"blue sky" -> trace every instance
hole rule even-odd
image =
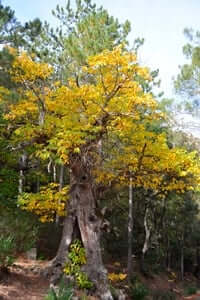
[[[146,41],[139,54],[139,61],[143,64],[155,69],[159,68],[160,72],[160,77],[162,81],[161,87],[167,97],[172,97],[173,93],[172,76],[176,76],[178,72],[178,66],[184,63],[184,58],[182,54],[182,47],[186,41],[182,31],[186,27],[190,27],[200,30],[200,0],[93,0],[99,6],[101,5],[108,10],[110,14],[116,17],[121,21],[128,19],[131,23],[132,27],[132,31],[129,37],[130,45],[136,37],[143,37]],[[56,4],[65,5],[66,1],[62,0],[2,0],[2,4],[11,6],[14,9],[19,20],[26,21],[38,17],[43,20],[47,20],[53,24],[54,19],[51,15],[51,10],[55,8]],[[71,0],[71,4],[75,1]]]

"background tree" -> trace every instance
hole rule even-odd
[[[174,81],[175,91],[184,97],[182,98],[188,103],[186,108],[194,110],[194,111],[199,108],[199,96],[200,74],[200,31],[194,32],[194,29],[184,29],[184,33],[189,42],[183,47],[183,53],[188,62],[182,66],[180,66],[180,72],[177,77]]]

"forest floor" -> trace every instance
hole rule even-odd
[[[49,284],[48,280],[44,278],[41,274],[41,270],[45,268],[46,262],[40,261],[28,260],[22,257],[20,257],[10,269],[10,273],[6,274],[5,278],[0,281],[0,300],[44,300],[45,295],[46,295],[49,288]]]
[[[45,295],[47,295],[49,287],[49,281],[40,272],[47,266],[47,261],[30,260],[20,257],[10,269],[10,273],[6,275],[4,279],[0,280],[0,300],[44,300]],[[196,294],[188,296],[184,295],[184,288],[194,284],[194,279],[191,275],[186,276],[184,283],[175,278],[174,279],[170,277],[170,274],[163,274],[155,275],[151,278],[147,278],[141,277],[141,273],[135,276],[140,277],[141,282],[151,290],[159,290],[163,292],[172,291],[176,294],[176,299],[181,300],[200,300],[200,287]],[[112,270],[109,271],[113,271],[111,265],[107,268]],[[175,275],[172,273],[172,277]],[[92,299],[96,298],[91,297]]]
[[[163,297],[165,293],[171,292],[175,295],[177,300],[200,300],[200,288],[199,288],[195,291],[196,293],[191,295],[187,295],[187,293],[191,287],[199,285],[194,277],[189,274],[186,275],[184,281],[182,281],[178,279],[171,279],[171,275],[170,277],[168,273],[164,274],[162,274],[154,275],[153,278],[144,279],[143,277],[142,281],[144,285],[148,287],[149,290],[154,291],[162,291],[162,293]],[[170,297],[166,297],[162,299],[171,299]]]

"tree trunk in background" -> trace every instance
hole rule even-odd
[[[54,164],[53,167],[53,182],[56,183],[57,181],[57,171],[56,164]]]
[[[18,191],[20,195],[23,191],[23,189],[24,175],[23,170],[20,170],[19,173],[19,178]]]
[[[129,189],[129,209],[128,226],[128,254],[127,265],[127,269],[128,281],[130,281],[132,273],[132,244],[133,226],[133,191],[132,182],[132,178],[130,178]]]
[[[73,239],[74,233],[77,229],[77,225],[80,233],[81,239],[86,252],[87,263],[84,267],[84,270],[87,274],[89,278],[94,284],[96,288],[96,293],[101,300],[113,300],[109,287],[107,277],[107,271],[103,265],[100,244],[100,233],[101,221],[96,214],[96,200],[94,195],[96,195],[95,188],[89,171],[90,171],[85,162],[75,160],[72,164],[70,183],[71,187],[70,194],[70,198],[67,203],[67,216],[64,223],[63,233],[57,255],[53,262],[53,271],[51,277],[51,282],[56,283],[60,278],[62,274],[64,265],[67,259],[69,247]]]
[[[145,256],[145,255],[149,247],[150,235],[151,231],[150,233],[150,228],[149,228],[147,220],[148,218],[148,208],[146,208],[144,220],[145,237],[144,246],[143,244],[142,254],[144,258]]]
[[[144,274],[146,273],[145,268],[145,256],[149,248],[150,236],[151,233],[150,228],[148,225],[148,207],[146,207],[144,219],[145,238],[144,244],[143,245],[141,261],[141,270]]]
[[[23,155],[22,153],[19,159],[19,174],[18,191],[20,195],[23,191],[24,181],[24,170],[26,170],[28,166],[28,157],[26,152],[24,151]]]
[[[64,167],[63,163],[60,167],[59,182],[59,191],[61,191],[63,187],[64,183]]]
[[[181,269],[181,280],[184,280],[184,233],[182,237],[181,248],[181,267],[180,265]]]
[[[38,122],[39,126],[43,127],[45,121],[45,117],[46,113],[45,102],[43,98],[42,100],[39,96],[38,99],[38,112],[39,110]],[[36,96],[38,96],[37,93]]]
[[[193,273],[195,277],[199,279],[200,275],[200,253],[199,248],[197,243],[196,248],[196,253],[195,266],[194,271]]]
[[[166,266],[168,271],[170,271],[171,267],[171,256],[170,241],[169,236],[167,236],[167,255],[166,259],[167,257]]]

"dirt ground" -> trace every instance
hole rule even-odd
[[[42,271],[44,270],[48,263],[49,262],[43,261],[28,260],[21,256],[10,269],[10,272],[2,280],[0,277],[0,300],[44,300],[45,295],[47,295],[49,287],[49,281],[42,275]],[[180,281],[176,280],[171,280],[167,274],[163,274],[155,276],[151,279],[141,278],[143,283],[151,290],[156,290],[158,289],[164,291],[170,290],[175,292],[177,300],[200,300],[200,289],[195,295],[189,296],[183,296],[184,285]],[[188,277],[184,284],[188,284],[192,283],[192,278]],[[94,297],[90,297],[90,299],[98,299]],[[109,271],[115,271],[111,269],[111,265]]]
[[[28,260],[24,258],[19,258],[10,270],[10,273],[5,276],[0,282],[0,300],[44,300],[44,297],[47,293],[49,286],[48,280],[44,278],[41,274],[41,270],[45,267],[45,262]]]
[[[185,294],[184,289],[188,286],[193,286],[195,281],[193,277],[189,274],[185,276],[185,278],[184,283],[180,280],[174,278],[170,278],[169,274],[162,274],[158,275],[154,275],[152,279],[144,279],[142,280],[145,285],[151,290],[159,290],[164,292],[165,291],[172,291],[175,293],[176,297],[177,300],[200,300],[200,290],[197,291],[196,294],[188,296],[184,295]],[[174,274],[173,271],[172,274]]]

